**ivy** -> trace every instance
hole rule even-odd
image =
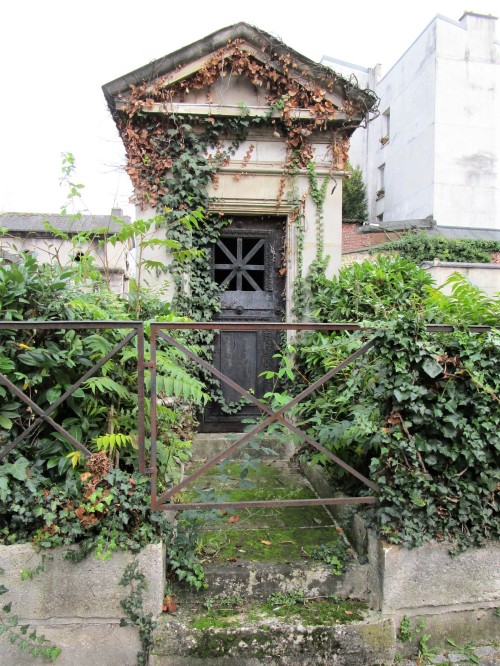
[[[324,258],[324,205],[326,197],[329,178],[324,178],[320,187],[314,163],[310,161],[307,166],[308,179],[310,187],[310,194],[316,206],[316,262],[322,262]]]
[[[380,485],[379,502],[366,513],[380,534],[392,542],[411,547],[432,539],[448,541],[456,551],[500,537],[497,517],[498,465],[500,450],[500,384],[498,374],[500,359],[500,340],[498,329],[482,334],[458,330],[453,333],[431,333],[426,330],[426,321],[455,322],[460,326],[498,323],[498,298],[488,297],[461,278],[454,278],[451,297],[432,287],[430,275],[404,258],[381,256],[376,261],[350,265],[330,281],[323,275],[317,280],[313,306],[318,321],[361,321],[377,330],[375,347],[337,375],[295,409],[295,416],[315,439]],[[375,332],[369,330],[352,333],[302,334],[296,343],[295,390],[306,387],[361,346]],[[337,485],[354,494],[365,493],[369,490],[321,454],[312,454],[312,460],[325,466]]]
[[[144,612],[144,593],[147,589],[147,584],[145,575],[139,568],[138,563],[135,559],[132,563],[128,564],[119,583],[121,586],[130,586],[130,592],[120,603],[128,619],[123,618],[120,622],[120,626],[125,626],[132,624],[138,628],[139,638],[141,645],[141,650],[137,655],[137,666],[147,666],[149,663],[149,655],[154,642],[153,639],[153,633],[157,623],[153,619],[152,612]]]
[[[184,132],[191,129],[191,119],[164,112],[156,114],[150,111],[154,104],[160,104],[165,111],[175,99],[182,99],[193,90],[205,90],[209,100],[211,95],[210,87],[220,78],[234,76],[246,78],[256,87],[265,87],[269,113],[266,118],[250,118],[244,107],[240,111],[240,116],[223,120],[214,117],[204,118],[199,122],[212,124],[204,133],[216,151],[209,164],[201,163],[206,177],[213,177],[211,170],[225,155],[218,142],[222,129],[235,133],[237,139],[250,124],[263,122],[284,137],[289,150],[289,167],[294,162],[304,169],[313,157],[312,137],[313,131],[321,131],[340,114],[344,114],[349,122],[357,113],[366,116],[375,106],[376,96],[366,90],[362,96],[355,84],[320,65],[300,71],[291,54],[277,39],[267,39],[262,35],[263,60],[255,58],[244,47],[243,40],[235,39],[216,51],[200,69],[191,75],[172,84],[166,77],[130,86],[125,110],[117,115],[116,120],[127,151],[128,161],[127,170],[136,189],[136,195],[140,203],[156,206],[162,197],[175,189],[182,193],[183,188],[177,185],[175,172],[182,168],[191,168],[199,156],[198,151],[193,150],[192,137]],[[347,157],[348,139],[338,137],[332,146],[333,160],[343,165]],[[328,95],[334,91],[341,92],[344,102],[337,108]],[[293,113],[298,109],[306,109],[311,113],[308,119],[296,120]],[[192,190],[184,190],[185,198]]]
[[[422,230],[407,233],[397,240],[386,243],[378,248],[377,251],[395,251],[403,257],[417,263],[434,260],[458,262],[487,263],[492,262],[492,254],[500,252],[500,241],[495,241],[468,239],[448,239],[438,235],[432,235]]]

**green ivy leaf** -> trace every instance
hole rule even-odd
[[[0,427],[6,430],[10,430],[12,428],[13,424],[12,420],[4,415],[0,414]]]

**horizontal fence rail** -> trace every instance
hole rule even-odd
[[[206,330],[214,332],[223,331],[251,331],[268,330],[291,331],[372,331],[376,333],[379,329],[354,323],[318,323],[304,322],[294,323],[272,322],[201,322],[151,323],[151,382],[151,467],[147,470],[151,475],[152,510],[173,511],[193,509],[231,508],[259,508],[351,504],[373,504],[379,502],[376,496],[342,497],[314,499],[223,502],[176,502],[174,498],[207,471],[234,454],[254,437],[276,421],[282,424],[292,433],[323,454],[376,493],[380,491],[380,487],[319,443],[285,417],[285,413],[373,347],[376,339],[372,338],[338,365],[329,371],[281,408],[275,411],[247,390],[236,383],[211,364],[164,331],[187,331]],[[156,458],[157,452],[156,407],[158,397],[156,386],[156,352],[158,340],[162,340],[176,348],[254,405],[265,415],[264,419],[239,438],[226,450],[209,460],[193,473],[157,496],[157,478]],[[457,326],[444,324],[428,324],[425,329],[430,332],[453,332]],[[476,325],[467,327],[470,331],[481,333],[489,331],[491,326]]]
[[[0,461],[44,422],[48,423],[52,428],[60,434],[76,449],[87,455],[91,454],[88,448],[76,439],[64,428],[52,419],[50,415],[68,399],[82,384],[90,378],[100,369],[118,352],[135,338],[137,338],[138,372],[137,393],[138,409],[137,433],[139,452],[139,466],[143,473],[145,468],[145,449],[144,445],[145,431],[144,406],[145,393],[144,370],[145,366],[144,355],[144,327],[141,321],[91,321],[0,321],[0,330],[64,330],[131,329],[129,333],[83,375],[55,401],[44,410],[4,375],[0,372],[0,383],[8,389],[10,393],[20,399],[38,417],[21,433],[9,444],[0,451]]]
[[[351,504],[373,504],[379,501],[376,496],[344,497],[227,502],[176,502],[175,497],[209,469],[232,456],[253,438],[273,423],[277,422],[353,476],[377,494],[379,486],[312,438],[286,417],[286,413],[375,345],[376,337],[367,341],[356,351],[301,392],[280,409],[274,410],[251,393],[172,336],[169,332],[207,330],[216,333],[220,331],[252,331],[267,330],[290,331],[371,331],[376,334],[379,328],[352,323],[214,322],[155,322],[150,324],[150,360],[146,361],[144,322],[136,321],[0,321],[0,338],[2,330],[68,330],[129,329],[128,333],[109,351],[56,400],[44,410],[3,374],[0,372],[0,384],[25,404],[33,413],[34,419],[25,430],[0,451],[0,461],[44,422],[48,424],[78,450],[87,455],[91,453],[85,444],[77,440],[51,416],[80,386],[97,372],[117,353],[136,338],[138,379],[137,384],[137,438],[140,473],[151,476],[151,510],[172,511],[192,509],[233,508],[259,508]],[[215,377],[233,389],[262,412],[263,420],[241,436],[226,450],[209,460],[193,473],[159,495],[157,490],[157,347],[159,339],[171,345]],[[150,369],[151,421],[151,446],[148,466],[146,464],[145,401],[145,369]],[[427,324],[425,328],[432,333],[454,332],[459,327],[447,324]],[[474,325],[465,327],[470,332],[483,333],[490,331],[492,326]]]

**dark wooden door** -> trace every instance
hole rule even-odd
[[[212,253],[214,280],[225,289],[221,295],[221,310],[213,319],[221,321],[281,321],[283,317],[285,280],[283,267],[284,245],[284,220],[280,218],[260,217],[256,218],[240,218],[224,229]],[[215,366],[245,389],[250,390],[259,398],[272,388],[272,382],[260,376],[263,371],[276,368],[277,362],[272,356],[279,350],[281,333],[277,331],[245,331],[239,332],[223,331],[215,338],[214,361]],[[243,429],[242,419],[261,414],[255,406],[246,405],[231,415],[219,405],[214,403],[206,408],[202,430],[206,432],[237,432]],[[221,389],[226,405],[233,406],[240,400],[240,394],[221,382]]]

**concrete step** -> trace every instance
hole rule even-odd
[[[242,596],[246,599],[264,599],[272,593],[302,589],[309,595],[336,594],[366,598],[368,571],[367,565],[360,564],[343,531],[323,506],[271,507],[262,508],[243,508],[207,513],[199,544],[199,552],[203,559],[209,596],[221,594]],[[247,464],[244,460],[228,463],[220,467],[211,469],[194,481],[178,498],[182,501],[203,501],[221,498],[225,501],[307,499],[316,497],[314,490],[295,464],[291,462],[268,460]],[[200,593],[177,585],[174,590],[176,596],[185,600],[200,597]],[[196,461],[186,471],[187,475],[201,463]]]
[[[322,562],[299,562],[268,563],[258,562],[225,563],[221,565],[213,564],[205,565],[205,581],[208,587],[204,590],[198,590],[180,583],[172,583],[171,588],[175,601],[179,599],[185,603],[198,602],[220,596],[238,597],[255,600],[264,600],[274,593],[285,594],[301,589],[310,597],[336,595],[345,598],[368,599],[368,566],[353,562],[349,563],[339,575],[334,573],[332,567]]]
[[[359,562],[342,530],[324,506],[283,507],[272,505],[264,508],[240,508],[207,512],[199,543],[199,554],[203,557],[207,589],[200,592],[171,581],[170,591],[179,610],[161,618],[155,634],[155,646],[151,663],[160,666],[200,664],[291,664],[337,664],[341,666],[389,664],[394,642],[392,622],[368,611],[365,601],[368,597],[368,566]],[[241,458],[210,469],[199,477],[178,496],[181,502],[264,500],[271,502],[282,499],[306,499],[318,497],[295,461],[242,454]],[[187,476],[202,465],[205,450],[198,449],[196,457],[186,468]],[[221,442],[218,435],[209,441]],[[228,447],[225,435],[222,443]]]
[[[327,666],[381,666],[392,663],[395,652],[395,627],[392,619],[383,618],[380,614],[365,610],[359,602],[337,602],[333,600],[320,600],[301,602],[295,607],[286,607],[273,600],[265,604],[231,608],[213,605],[210,609],[180,608],[177,613],[161,618],[155,633],[151,662],[152,666],[193,666],[200,664],[231,666],[256,666],[262,664],[268,666]]]

